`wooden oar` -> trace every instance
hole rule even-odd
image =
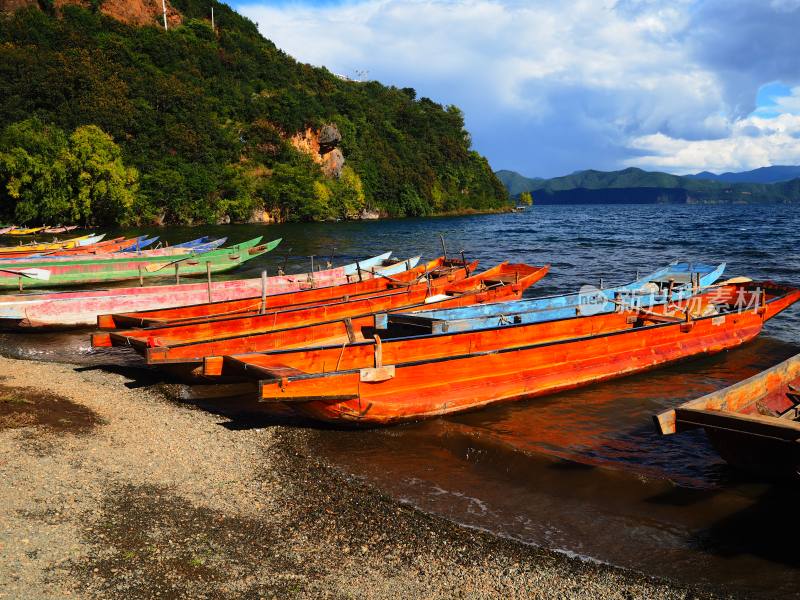
[[[49,281],[51,273],[49,270],[35,268],[15,270],[5,269],[0,268],[0,272],[9,273],[18,276],[45,281]]]
[[[751,278],[742,276],[734,277],[724,281],[718,283],[712,284],[705,286],[703,286],[699,289],[705,289],[717,287],[723,287],[728,285],[732,285],[744,283],[749,283],[753,281]]]
[[[163,269],[191,259],[199,259],[203,257],[206,253],[197,254],[190,252],[186,256],[177,260],[170,262],[162,264],[149,264],[145,266],[145,270],[150,273],[154,273]]]

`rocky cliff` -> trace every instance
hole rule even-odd
[[[345,158],[339,146],[343,138],[335,124],[328,124],[317,130],[309,128],[290,137],[290,141],[294,148],[309,155],[315,163],[319,164],[325,174],[330,177],[339,177],[344,166]]]
[[[103,0],[99,3],[99,10],[106,15],[131,25],[141,26],[150,25],[159,25],[163,23],[163,9],[161,0]],[[0,0],[0,12],[12,13],[19,9],[31,6],[39,8],[45,8],[50,4],[37,0]],[[166,1],[168,26],[179,26],[183,20],[181,14]],[[87,0],[55,0],[52,4],[56,11],[60,10],[66,5],[79,5],[89,9],[92,3]]]

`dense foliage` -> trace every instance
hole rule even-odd
[[[590,170],[580,171],[567,176],[550,179],[526,178],[512,171],[498,171],[497,175],[507,186],[511,195],[516,196],[523,192],[531,192],[536,203],[604,202],[618,203],[629,202],[741,203],[764,202],[800,202],[800,179],[796,179],[769,184],[757,183],[730,183],[679,176],[658,172],[648,172],[634,167],[619,171],[607,172]]]
[[[65,223],[117,222],[125,219],[133,205],[138,177],[137,171],[123,165],[119,148],[107,134],[94,125],[80,126],[69,136],[55,126],[47,126],[35,118],[7,126],[0,137],[0,205],[5,210],[2,216],[23,224],[35,220],[54,224]]]
[[[506,192],[484,158],[472,151],[460,109],[417,97],[413,89],[398,89],[371,82],[346,82],[325,70],[298,63],[258,34],[255,25],[225,5],[214,2],[217,31],[207,21],[212,0],[172,0],[171,4],[184,15],[184,24],[167,32],[157,27],[132,27],[89,9],[65,5],[59,17],[33,8],[0,18],[0,124],[47,129],[50,147],[41,156],[56,156],[68,131],[79,147],[84,126],[93,126],[93,135],[108,134],[121,151],[117,168],[123,169],[132,185],[136,180],[131,169],[138,171],[138,185],[129,186],[130,199],[114,192],[109,207],[99,208],[104,197],[97,187],[62,187],[59,196],[38,188],[58,188],[60,173],[51,172],[52,181],[32,183],[21,198],[7,191],[0,196],[2,216],[29,222],[69,220],[76,215],[91,221],[150,220],[188,223],[246,219],[263,210],[288,220],[352,218],[365,209],[396,216],[493,209],[503,206]],[[346,165],[339,178],[325,178],[318,164],[287,141],[294,134],[329,123],[338,126]]]

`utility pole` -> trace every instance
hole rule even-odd
[[[166,1],[167,0],[162,0],[163,15],[163,19],[165,31],[168,30],[167,14]]]

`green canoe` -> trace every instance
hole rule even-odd
[[[36,260],[20,262],[14,261],[0,262],[0,289],[21,289],[80,285],[159,277],[176,277],[205,275],[210,272],[218,273],[230,270],[277,247],[281,239],[262,244],[260,236],[249,241],[199,254],[194,254],[150,257],[133,255],[110,258],[77,258],[73,260]]]

